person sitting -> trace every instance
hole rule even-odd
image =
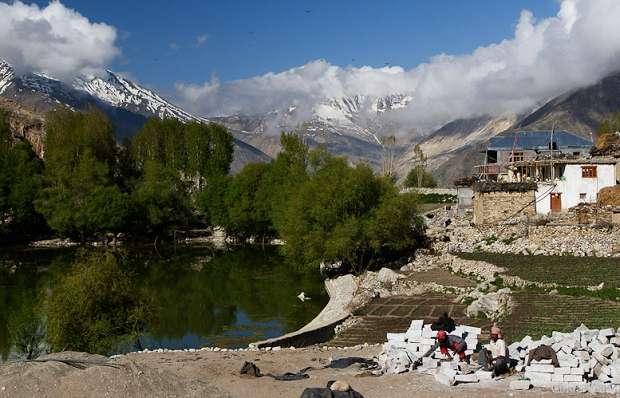
[[[480,357],[483,363],[481,364],[487,369],[492,369],[494,377],[507,373],[510,366],[510,360],[507,354],[507,347],[500,328],[494,324],[491,329],[489,344],[485,345]]]

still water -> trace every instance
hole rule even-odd
[[[124,249],[125,266],[131,269],[140,286],[152,299],[154,316],[135,343],[118,346],[113,352],[131,351],[141,347],[150,349],[165,348],[174,349],[199,348],[208,344],[223,347],[240,347],[254,341],[277,336],[298,329],[318,314],[328,300],[318,273],[288,263],[274,248],[260,249],[243,249],[230,252],[215,251],[210,248],[184,248],[156,251],[151,248]],[[76,256],[76,250],[60,249],[49,250],[37,249],[12,250],[0,249],[0,358],[5,360],[13,355],[10,327],[10,319],[53,294],[55,281],[70,270]],[[311,300],[302,302],[296,297],[302,290]]]

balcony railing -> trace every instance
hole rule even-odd
[[[474,171],[476,175],[494,175],[507,173],[507,170],[504,164],[488,164],[486,165],[480,165],[474,166]]]

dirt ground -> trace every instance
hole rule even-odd
[[[345,369],[326,369],[309,371],[310,378],[299,381],[277,381],[268,377],[256,378],[240,377],[239,370],[245,361],[252,361],[260,368],[262,373],[276,373],[293,372],[309,366],[320,367],[333,359],[351,356],[370,358],[380,352],[380,347],[373,346],[364,348],[353,348],[341,350],[329,350],[313,347],[304,349],[261,352],[223,352],[201,351],[190,353],[159,353],[131,354],[113,359],[79,353],[66,352],[43,357],[58,359],[80,359],[84,361],[100,361],[99,365],[89,365],[82,369],[57,361],[0,364],[0,397],[209,397],[298,398],[306,387],[324,387],[329,380],[344,380],[367,398],[417,397],[421,398],[456,397],[539,397],[570,396],[540,389],[525,391],[509,391],[508,386],[509,380],[496,381],[450,387],[435,383],[433,376],[414,373],[384,376],[359,376],[364,372],[355,365]]]

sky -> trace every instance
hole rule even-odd
[[[480,46],[499,41],[511,35],[522,9],[528,9],[541,18],[557,13],[557,3],[553,0],[529,0],[423,1],[401,0],[385,2],[358,0],[318,1],[274,0],[219,1],[123,0],[63,0],[64,6],[75,10],[93,22],[103,22],[118,29],[118,46],[122,52],[110,66],[113,70],[127,72],[146,84],[171,92],[176,82],[201,83],[215,74],[223,81],[250,77],[285,70],[319,59],[341,66],[348,65],[382,67],[387,63],[410,68],[439,53],[458,54],[470,52]],[[35,1],[43,8],[49,1]]]
[[[396,0],[384,2],[358,0],[320,1],[163,1],[101,1],[73,0],[6,3],[0,2],[0,55],[21,71],[39,70],[64,80],[76,75],[97,74],[107,68],[124,73],[147,87],[154,88],[200,117],[260,113],[297,107],[296,116],[301,122],[326,99],[363,95],[362,111],[372,113],[371,99],[396,93],[410,97],[410,105],[403,111],[389,114],[403,129],[436,127],[451,120],[484,115],[499,116],[533,109],[552,97],[595,82],[620,68],[620,0],[540,0],[414,1]]]

